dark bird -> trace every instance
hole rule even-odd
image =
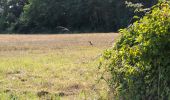
[[[93,43],[90,41],[88,41],[91,46],[93,46]]]
[[[58,26],[56,27],[57,31],[58,31],[62,33],[70,32],[71,31],[67,28],[62,26]]]

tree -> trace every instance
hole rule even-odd
[[[0,17],[0,29],[1,31],[5,30],[6,26],[7,28],[6,18],[8,10],[8,8],[7,1],[5,0],[0,0],[0,10],[1,8]]]
[[[61,26],[66,28],[72,31],[87,32],[107,32],[116,31],[120,28],[122,27],[126,27],[129,23],[134,14],[133,9],[129,8],[126,7],[125,2],[124,0],[49,0],[3,0],[4,4],[6,1],[6,9],[4,15],[5,16],[0,19],[6,23],[7,23],[7,26],[3,27],[8,31],[10,27],[10,30],[18,32],[59,32],[56,28],[56,27]],[[149,6],[154,4],[154,2],[152,1],[156,1],[158,0],[147,0],[149,1],[143,0],[127,0],[130,1],[137,2],[141,1],[146,7],[151,7]]]
[[[115,98],[119,99],[128,100],[169,100],[170,94],[170,83],[169,85],[170,79],[169,77],[170,73],[170,32],[170,4],[167,2],[161,2],[151,8],[151,11],[147,13],[144,17],[134,23],[128,28],[120,30],[121,36],[112,48],[105,51],[101,59],[101,63],[104,69],[111,74],[111,78],[108,80],[110,88],[113,90]]]
[[[14,23],[17,21],[23,11],[23,8],[24,6],[27,2],[27,0],[1,0],[0,3],[1,14],[0,17],[0,29],[1,31],[5,31],[7,29]]]

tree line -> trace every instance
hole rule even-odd
[[[0,0],[0,31],[3,32],[15,32],[19,33],[50,32],[61,32],[61,28],[67,29],[67,31],[76,32],[111,32],[116,31],[121,28],[125,27],[129,24],[130,24],[132,20],[131,20],[134,15],[134,9],[132,8],[127,7],[125,3],[125,0]],[[143,7],[150,7],[158,2],[156,1],[158,0],[127,0],[130,1],[128,2],[133,1],[133,3],[137,3],[139,2],[145,6]]]

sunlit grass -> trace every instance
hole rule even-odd
[[[62,95],[74,96],[74,95],[78,96],[82,95],[82,91],[93,94],[91,97],[96,93],[91,89],[97,87],[93,87],[96,83],[97,78],[99,78],[98,75],[97,71],[98,63],[98,59],[96,58],[101,51],[99,48],[91,48],[87,47],[83,49],[76,48],[76,49],[69,50],[65,49],[61,50],[52,50],[37,54],[38,51],[25,51],[20,54],[22,52],[18,51],[13,54],[9,52],[5,55],[0,57],[0,85],[1,83],[0,88],[4,90],[4,91],[8,90],[11,92],[15,91],[20,93],[22,93],[18,95],[24,96],[23,92],[29,92],[33,93],[34,97],[36,96],[36,93],[43,91],[47,91],[52,94],[58,94],[61,92],[65,93]],[[8,92],[5,94],[2,92],[3,95],[7,95],[7,99],[9,96]]]
[[[103,45],[99,45],[101,43],[95,44],[99,46],[81,45],[76,45],[61,47],[51,48],[55,45],[49,45],[50,43],[41,45],[40,43],[35,50],[32,46],[35,44],[30,44],[24,47],[24,50],[21,46],[22,44],[9,45],[1,47],[0,50],[0,100],[32,100],[47,99],[58,100],[62,99],[69,100],[80,100],[85,99],[89,100],[94,99],[107,99],[108,89],[106,83],[102,81],[98,84],[97,81],[101,74],[98,70],[98,60],[99,56],[108,45],[109,44]],[[48,48],[44,48],[47,46]],[[15,47],[16,49],[12,48]]]

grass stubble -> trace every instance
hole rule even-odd
[[[0,100],[90,100],[107,99],[109,88],[108,90],[107,84],[102,80],[99,84],[97,81],[101,74],[98,70],[98,58],[102,51],[111,46],[118,34],[114,33],[103,33],[97,34],[68,34],[60,35],[62,34],[54,35],[0,35]]]

